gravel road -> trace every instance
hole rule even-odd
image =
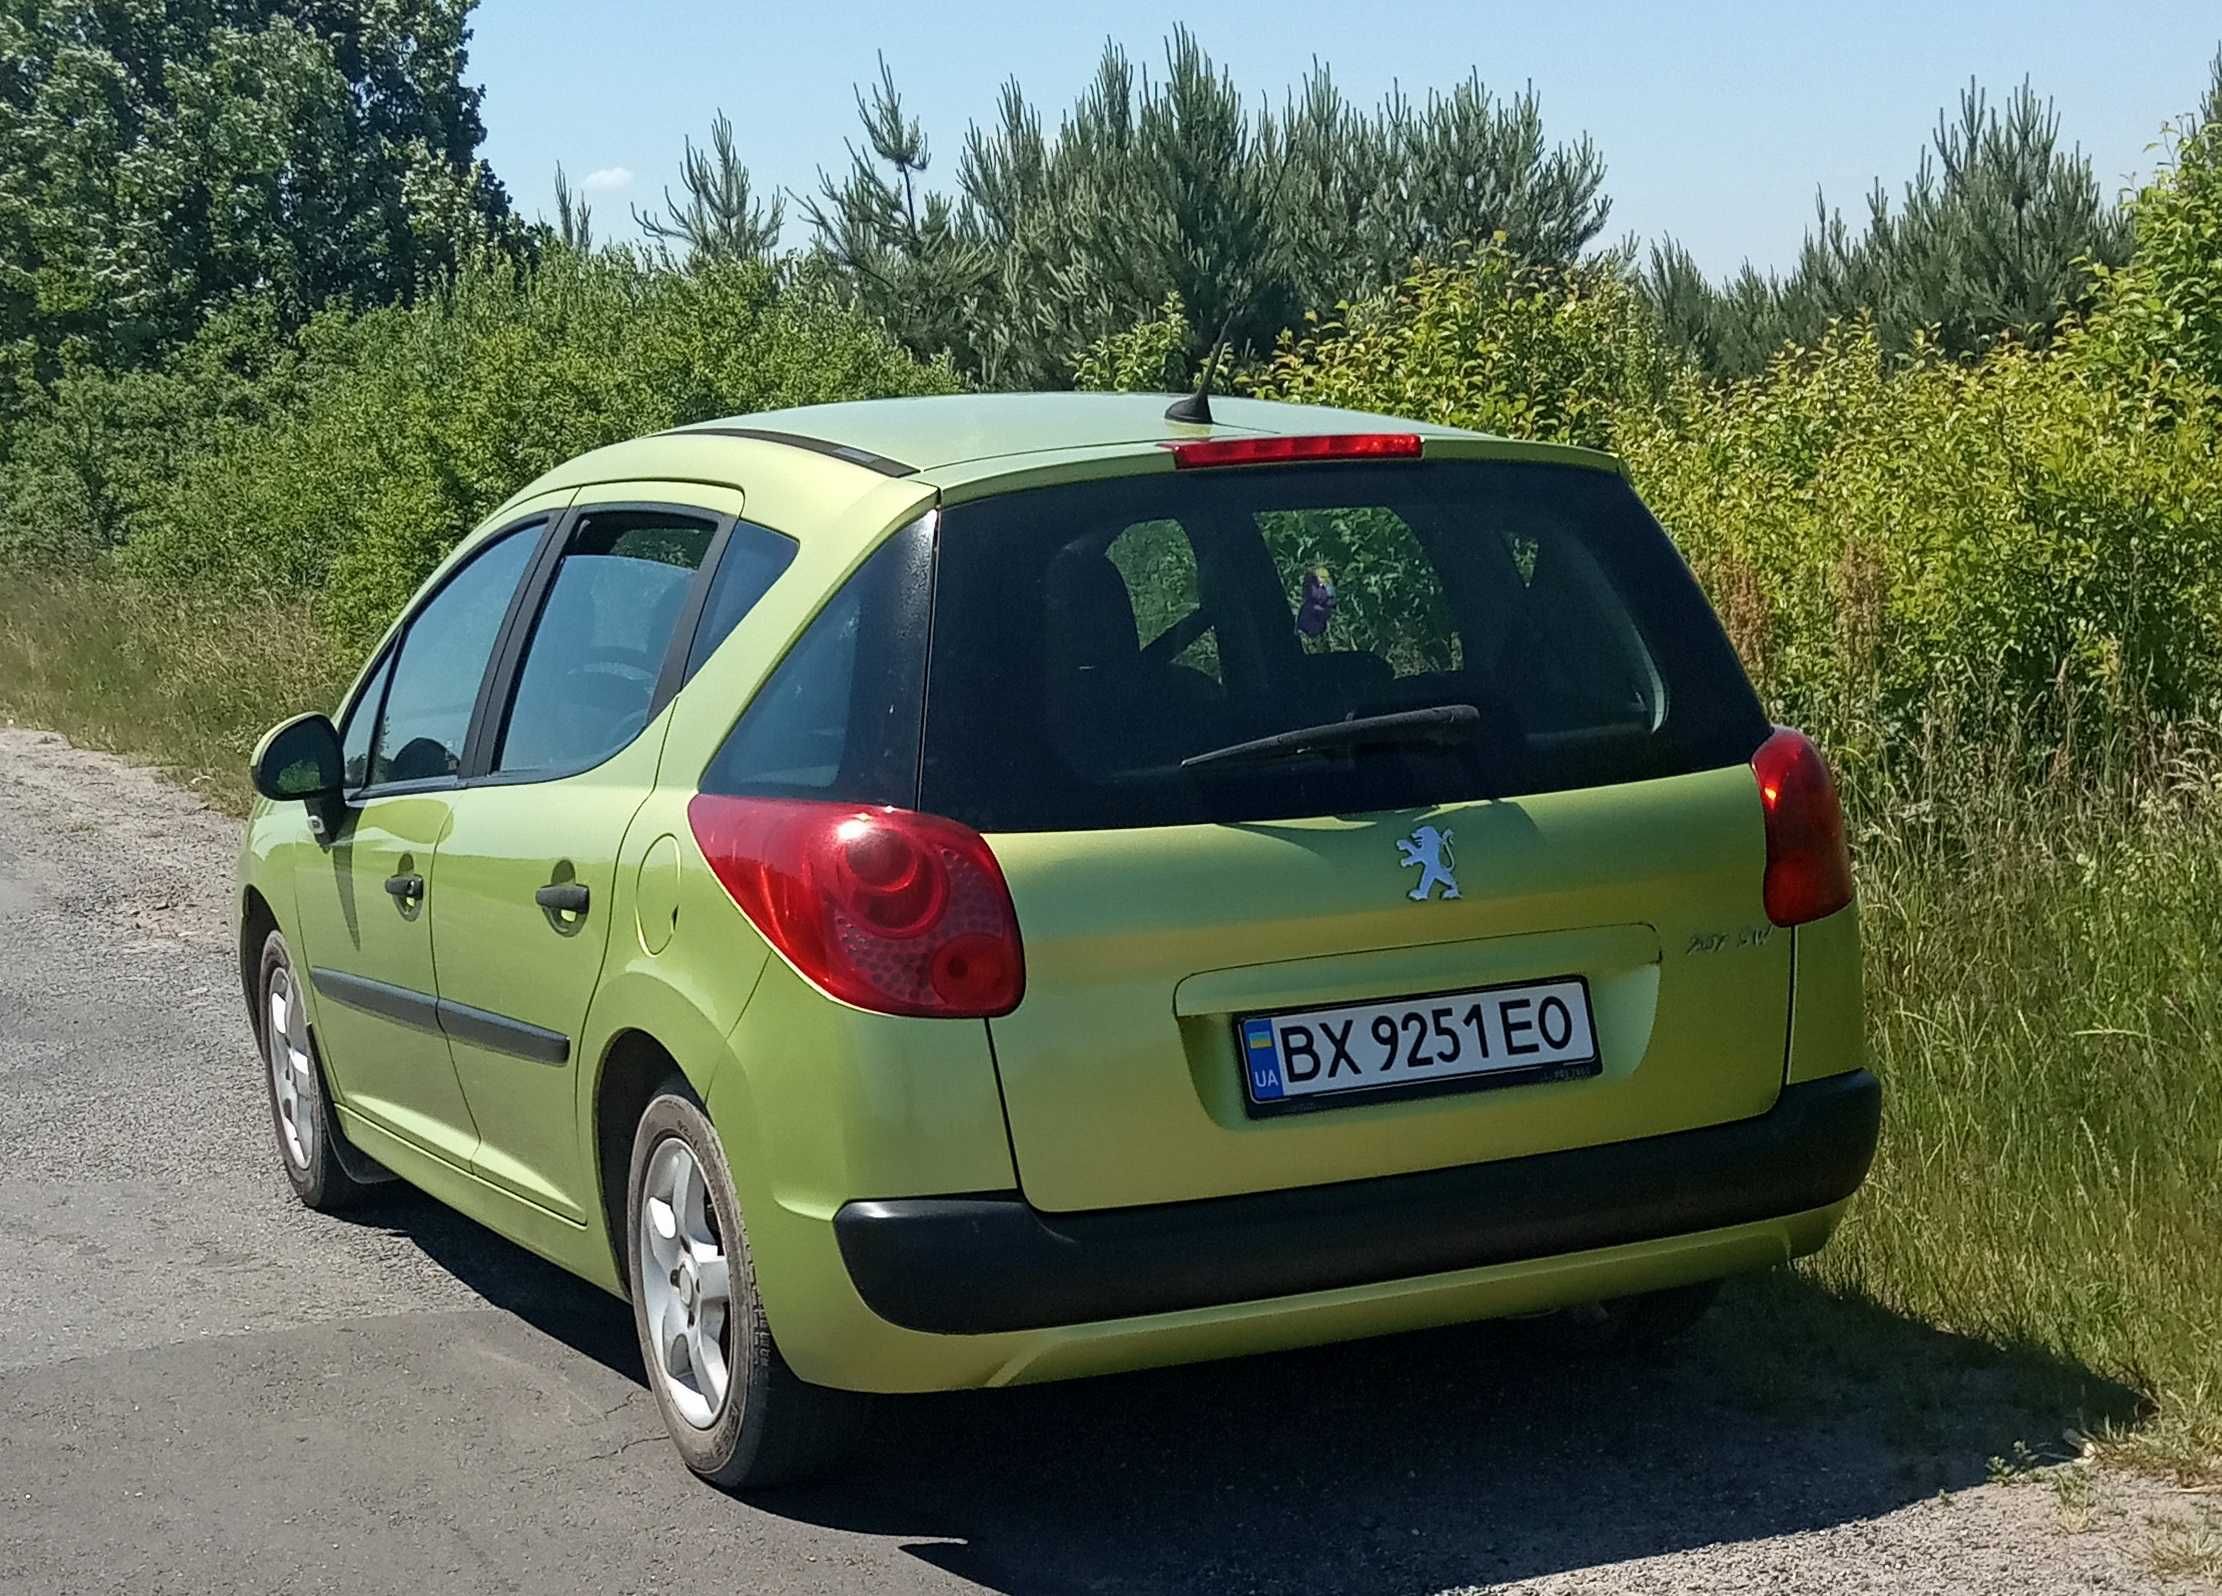
[[[0,726],[0,1590],[11,1592],[603,1591],[1446,1591],[2093,1592],[2164,1588],[2147,1572],[2148,1516],[2169,1506],[2157,1488],[2120,1478],[1985,1485],[1985,1458],[2057,1436],[2064,1418],[2015,1407],[1995,1356],[1872,1310],[1828,1305],[1788,1278],[1737,1287],[1687,1347],[1654,1367],[1563,1360],[1538,1326],[1457,1331],[1063,1387],[895,1404],[848,1484],[744,1504],[692,1483],[662,1439],[622,1306],[405,1190],[344,1221],[299,1210],[279,1175],[236,978],[229,898],[237,825],[148,774],[41,732]]]

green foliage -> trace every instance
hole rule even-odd
[[[1186,368],[1194,368],[1222,326],[1238,351],[1264,352],[1307,306],[1368,292],[1461,240],[1501,235],[1524,258],[1569,262],[1604,228],[1603,162],[1590,143],[1548,147],[1533,93],[1499,101],[1475,78],[1417,104],[1397,93],[1368,113],[1344,102],[1325,65],[1315,67],[1280,112],[1251,108],[1190,32],[1178,27],[1168,42],[1163,80],[1140,78],[1121,48],[1108,44],[1091,83],[1050,133],[1016,81],[1005,85],[993,124],[968,130],[954,196],[922,191],[929,155],[919,124],[905,117],[887,64],[870,99],[858,96],[866,137],[841,181],[821,175],[820,196],[806,203],[824,262],[862,303],[920,355],[950,352],[961,370],[992,387],[1062,385],[1079,354],[1176,298],[1187,309]],[[1186,386],[1186,370],[1168,371],[1165,386]]]
[[[2128,231],[2118,210],[2106,201],[2087,156],[2059,147],[2060,116],[2024,82],[1999,113],[1973,83],[1962,93],[1957,120],[1942,115],[1896,210],[1879,184],[1869,196],[1867,226],[1857,233],[1822,198],[1795,267],[1785,276],[1762,275],[1748,265],[1720,289],[1709,284],[1682,247],[1671,239],[1653,247],[1645,284],[1668,334],[1713,372],[1754,373],[1785,343],[1813,344],[1834,320],[1872,315],[1887,347],[1902,352],[1921,334],[1954,355],[1979,352],[2004,333],[2040,342],[2063,314],[2087,305],[2092,287],[2090,263],[2118,263],[2128,252]]]
[[[1666,393],[1680,368],[1635,290],[1611,261],[1563,267],[1524,263],[1498,240],[1446,263],[1419,267],[1391,290],[1337,306],[1333,321],[1308,321],[1303,337],[1287,336],[1250,387],[1259,397],[1378,411],[1505,434],[1608,447],[1619,415],[1652,407]]]
[[[589,448],[716,415],[826,400],[946,390],[949,373],[917,364],[820,290],[781,288],[767,267],[711,264],[687,273],[664,270],[632,251],[585,256],[559,250],[534,271],[497,258],[467,268],[452,287],[409,308],[325,313],[306,328],[289,402],[174,463],[174,479],[139,508],[121,560],[137,575],[168,588],[317,591],[323,623],[350,645],[370,639],[461,533],[535,476]]]
[[[1096,339],[1081,354],[1073,374],[1074,386],[1085,391],[1136,392],[1170,392],[1187,388],[1191,384],[1189,348],[1195,333],[1178,293],[1167,294],[1156,315]]]
[[[171,486],[189,461],[217,446],[221,439],[257,425],[295,392],[305,373],[299,351],[281,334],[270,300],[246,300],[212,316],[196,337],[155,368],[111,374],[72,354],[57,382],[31,389],[11,432],[12,453],[0,478],[0,557],[77,563],[116,547],[132,536],[143,508]]]
[[[1664,408],[1624,416],[1613,439],[1644,494],[1685,550],[1776,712],[1823,733],[1842,755],[1868,758],[1912,736],[1946,698],[1966,705],[1968,734],[2008,720],[2058,744],[2077,726],[2194,714],[2222,702],[2222,468],[2214,449],[2219,414],[2210,406],[2189,426],[2154,427],[2084,376],[2069,354],[2005,345],[1977,364],[1954,361],[1921,339],[1903,359],[1888,360],[1872,322],[1833,329],[1815,349],[1786,351],[1763,374],[1721,388],[1685,378]]]
[[[478,92],[461,85],[471,0],[393,0],[370,8],[304,0],[251,0],[222,7],[17,0],[0,10],[0,315],[0,348],[17,347],[42,379],[60,376],[68,348],[102,367],[135,364],[190,335],[208,310],[245,291],[267,294],[288,326],[333,300],[357,306],[401,300],[487,242],[518,243],[504,191],[474,152],[483,138]]]
[[[2075,338],[2047,351],[2006,343],[1976,363],[1953,359],[1924,336],[1892,358],[1872,320],[1830,329],[1814,348],[1784,352],[1757,377],[1716,385],[1672,356],[1639,296],[1611,266],[1528,266],[1494,245],[1456,263],[1420,268],[1394,289],[1348,305],[1237,383],[1264,397],[1371,410],[1615,450],[1692,562],[1775,712],[1812,729],[1856,767],[1913,738],[1944,700],[1960,705],[1969,734],[2010,722],[2058,747],[2099,727],[2212,713],[2222,692],[2222,395],[2180,384],[2166,408],[2126,400]],[[1182,327],[1181,306],[1169,300],[1157,316],[1090,349],[1079,374],[1086,386],[1159,386]],[[1363,611],[1365,587],[1348,549],[1316,540],[1299,557],[1329,565]]]
[[[2085,354],[2096,367],[2166,389],[2185,382],[2210,390],[2222,390],[2222,53],[2217,53],[2202,114],[2177,133],[2171,158],[2130,207],[2135,237],[2134,255],[2119,270],[2099,270],[2099,295]]]
[[[634,206],[635,225],[668,257],[690,264],[768,261],[777,248],[784,220],[784,201],[775,194],[768,204],[754,196],[749,170],[739,159],[731,119],[720,109],[712,122],[711,148],[706,152],[686,141],[682,164],[682,184],[688,196],[684,207],[665,189],[665,215],[661,219]],[[574,243],[564,192],[558,184],[559,221],[566,241],[576,248],[590,247],[585,208],[581,207],[576,231],[583,236]]]

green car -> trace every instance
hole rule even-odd
[[[1868,1169],[1881,1091],[1862,1065],[1858,937],[1842,818],[1825,764],[1804,736],[1772,727],[1686,566],[1608,456],[1337,410],[1140,396],[1003,395],[829,405],[689,427],[586,454],[522,489],[441,565],[372,655],[335,719],[303,715],[264,739],[240,871],[241,962],[286,1175],[305,1204],[333,1208],[396,1176],[632,1303],[649,1381],[687,1465],[724,1486],[769,1485],[827,1467],[870,1394],[1035,1382],[1559,1309],[1570,1342],[1650,1340],[1686,1325],[1721,1279],[1819,1249]]]

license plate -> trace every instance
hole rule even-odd
[[[1254,1112],[1324,1106],[1323,1099],[1529,1083],[1595,1075],[1601,1071],[1586,980],[1574,977],[1244,1018],[1236,1023],[1248,1102]]]

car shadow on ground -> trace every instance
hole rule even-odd
[[[1576,1352],[1553,1320],[1462,1327],[1257,1358],[1039,1387],[893,1400],[882,1407],[867,1445],[840,1484],[723,1501],[704,1487],[702,1509],[741,1529],[755,1513],[899,1539],[922,1561],[1011,1596],[1115,1590],[1429,1590],[1509,1582],[1681,1550],[1848,1524],[1985,1480],[1990,1457],[2059,1448],[2064,1430],[2135,1417],[2131,1391],[2034,1348],[2008,1348],[1938,1331],[1784,1269],[1733,1283],[1704,1325],[1669,1350],[1614,1358]],[[645,1378],[626,1308],[427,1199],[397,1195],[378,1216],[495,1305],[636,1382]]]

